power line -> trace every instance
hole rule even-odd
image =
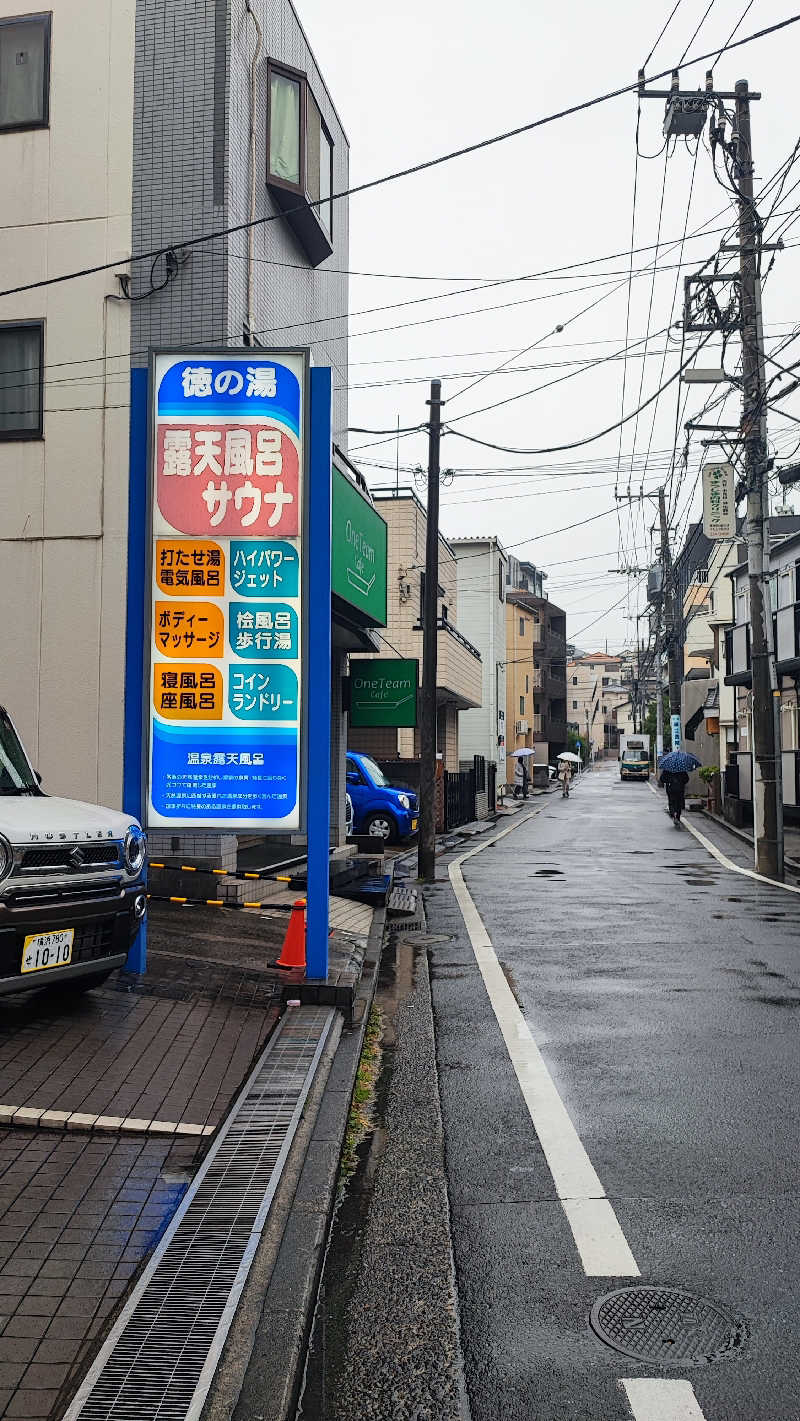
[[[661,386],[636,409],[619,421],[594,434],[566,444],[537,449],[514,448],[478,438],[459,430],[451,429],[449,422],[445,428],[446,432],[480,446],[511,454],[528,455],[540,455],[561,452],[590,444],[619,428],[620,423],[626,423],[657,399],[663,391],[676,381],[697,353],[695,350]],[[698,343],[697,350],[703,347],[710,338],[711,331]]]
[[[229,226],[198,236],[172,240],[167,244],[130,256],[130,264],[151,260],[175,250],[197,246],[276,221],[293,213],[321,206],[323,202],[340,200],[434,168],[491,147],[632,92],[639,92],[639,79],[635,83],[627,84],[487,138],[353,186],[331,195],[329,199],[317,199],[309,203],[298,204],[295,208]],[[121,262],[116,261],[95,265],[0,291],[1,298],[117,269]],[[726,49],[735,49],[782,30],[800,20],[800,14],[796,14],[723,47],[717,57]],[[675,69],[708,60],[713,52],[694,56],[687,61],[684,53],[679,63],[644,79],[644,83],[653,83],[672,74]]]

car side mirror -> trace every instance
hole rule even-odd
[[[346,776],[347,783],[356,785],[360,783],[360,776],[358,771],[347,771]]]

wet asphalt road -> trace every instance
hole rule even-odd
[[[690,1380],[706,1421],[798,1421],[800,1411],[800,897],[731,873],[716,863],[686,830],[676,830],[647,785],[619,783],[614,765],[587,776],[567,803],[551,795],[538,815],[464,865],[464,876],[506,975],[614,1210],[645,1282],[677,1287],[717,1300],[746,1321],[751,1337],[740,1356],[706,1366],[668,1370],[631,1360],[605,1347],[588,1328],[588,1314],[597,1297],[621,1284],[586,1276],[518,1085],[447,878],[427,895],[431,959],[434,1018],[465,1371],[473,1421],[615,1421],[630,1416],[619,1378],[680,1376]]]

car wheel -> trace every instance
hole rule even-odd
[[[397,837],[397,827],[391,815],[380,812],[375,812],[366,819],[364,829],[365,833],[371,837],[379,838],[388,843],[394,842]]]

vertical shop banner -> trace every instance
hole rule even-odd
[[[301,828],[302,734],[304,669],[303,544],[306,475],[305,440],[307,354],[302,352],[155,353],[151,368],[151,590],[148,823],[154,825],[270,831]]]
[[[703,504],[703,534],[710,539],[730,539],[736,536],[736,514],[735,475],[733,467],[728,461],[705,464],[702,470]]]

